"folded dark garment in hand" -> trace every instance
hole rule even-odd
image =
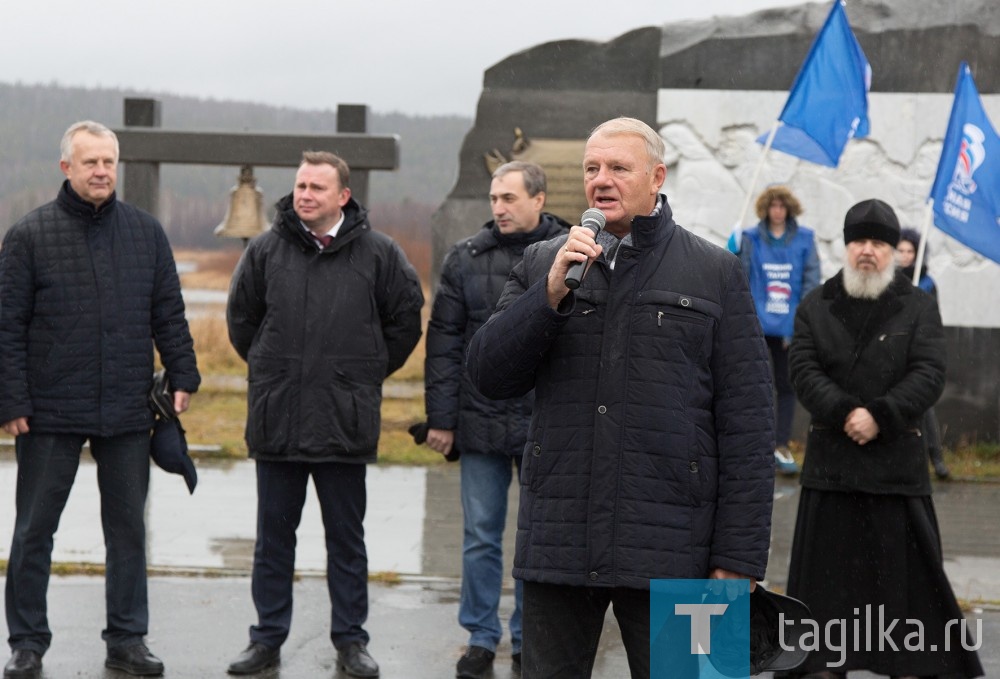
[[[422,422],[411,425],[408,429],[416,444],[423,444],[426,442],[427,434],[429,428],[426,422]],[[460,457],[460,452],[454,446],[449,454],[444,457],[449,462],[457,461]]]

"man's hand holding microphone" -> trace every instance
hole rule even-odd
[[[580,225],[571,227],[566,243],[557,254],[550,269],[547,280],[547,293],[550,306],[555,309],[561,301],[570,291],[579,287],[592,262],[602,251],[602,246],[595,241],[600,230],[604,228],[606,221],[604,214],[598,208],[590,208],[582,214]]]

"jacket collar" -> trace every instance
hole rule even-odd
[[[63,182],[56,201],[68,211],[75,215],[88,218],[103,217],[112,211],[117,203],[116,192],[112,192],[108,199],[98,207],[86,201],[72,188],[68,179]]]
[[[307,251],[316,249],[315,244],[302,226],[299,218],[293,207],[293,194],[289,193],[276,203],[276,215],[272,228],[278,235]],[[352,197],[343,208],[344,216],[344,221],[331,247],[323,252],[335,251],[371,227],[367,223],[367,210],[363,207]]]
[[[501,234],[494,221],[487,222],[479,231],[466,242],[466,246],[473,257],[477,256],[500,245],[514,246],[519,245],[526,246],[536,242],[546,240],[566,232],[571,225],[553,214],[542,212],[538,227],[530,232],[506,235]]]
[[[669,239],[673,234],[677,227],[672,217],[672,211],[665,195],[661,193],[662,201],[661,214],[654,216],[645,216],[633,218],[631,226],[632,242],[633,247],[641,249],[649,248]]]

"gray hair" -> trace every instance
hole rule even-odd
[[[650,168],[663,162],[666,150],[662,137],[648,125],[642,121],[634,118],[624,117],[619,117],[600,124],[591,131],[588,140],[599,134],[612,136],[617,135],[634,135],[640,137],[645,143]]]
[[[547,190],[546,177],[545,173],[542,167],[535,163],[523,161],[511,161],[500,166],[493,172],[492,177],[494,179],[500,178],[512,172],[521,172],[525,188],[529,196],[533,197]]]
[[[73,150],[72,145],[73,139],[76,134],[82,131],[89,133],[95,136],[110,138],[114,143],[114,153],[116,162],[119,156],[119,143],[116,134],[108,127],[100,123],[90,120],[84,120],[72,124],[66,131],[61,139],[60,146],[61,161],[68,163],[72,162],[72,154]]]

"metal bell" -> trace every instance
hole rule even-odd
[[[246,241],[260,234],[268,228],[268,224],[263,204],[263,193],[257,188],[252,166],[246,165],[240,169],[239,183],[230,192],[230,203],[223,221],[214,230],[214,234],[219,237],[241,238]]]

